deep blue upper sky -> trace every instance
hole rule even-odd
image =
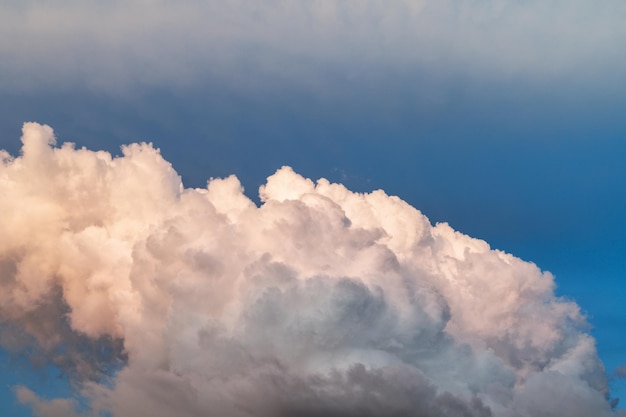
[[[89,21],[66,26],[85,35],[83,42],[53,26],[59,22],[56,16],[45,26],[34,24],[53,8],[50,2],[40,5],[42,15],[36,18],[18,5],[0,6],[0,14],[23,20],[24,32],[13,22],[0,50],[0,147],[17,155],[22,122],[35,121],[53,126],[59,140],[117,153],[123,143],[151,140],[183,178],[185,186],[204,187],[208,178],[237,174],[250,197],[256,198],[258,185],[283,164],[310,178],[325,177],[362,192],[380,188],[409,202],[435,222],[448,222],[457,230],[532,262],[555,274],[559,294],[576,300],[588,315],[600,353],[609,373],[626,362],[622,348],[626,336],[626,238],[626,164],[626,91],[620,78],[626,68],[619,46],[626,40],[620,25],[626,8],[617,2],[605,1],[593,6],[582,2],[528,2],[527,8],[506,0],[498,10],[494,2],[462,2],[467,8],[430,7],[430,26],[410,33],[411,21],[379,26],[369,34],[368,26],[378,21],[369,8],[358,17],[348,6],[326,32],[314,24],[301,24],[307,12],[288,10],[276,3],[281,16],[261,13],[249,36],[244,34],[248,16],[232,20],[214,31],[185,32],[182,23],[166,25],[161,35],[155,28],[164,21],[157,2],[146,9],[144,32],[120,22],[119,37],[88,30]],[[69,3],[61,9],[69,16],[96,16],[95,10]],[[2,377],[3,393],[21,371],[13,368]],[[626,397],[626,384],[615,379],[612,396]],[[300,27],[303,33],[288,41],[280,39]],[[169,36],[161,54],[157,45]],[[122,13],[132,16],[135,5]],[[559,18],[549,15],[557,9]]]

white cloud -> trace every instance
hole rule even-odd
[[[208,78],[223,79],[240,88],[255,87],[280,80],[282,84],[294,82],[314,89],[333,81],[332,73],[341,74],[341,79],[367,79],[384,74],[428,74],[439,77],[453,74],[491,79],[555,79],[570,77],[598,82],[609,74],[611,83],[623,72],[625,64],[621,48],[626,37],[623,21],[626,7],[620,0],[587,1],[543,0],[518,1],[512,0],[451,1],[431,0],[353,1],[281,0],[261,2],[249,1],[112,1],[48,1],[4,1],[0,7],[0,80],[4,88],[58,87],[78,84],[101,90],[119,90],[134,85],[192,85]]]
[[[84,384],[82,392],[98,410],[110,410],[114,416],[238,416],[349,415],[503,416],[611,416],[605,371],[576,303],[555,298],[553,277],[534,266],[440,224],[433,226],[416,208],[379,190],[362,195],[322,179],[314,183],[283,166],[260,189],[263,203],[259,208],[245,196],[236,177],[210,180],[206,189],[184,189],[179,176],[151,145],[135,144],[125,147],[121,157],[55,143],[51,128],[28,122],[24,127],[22,156],[12,158],[5,154],[0,171],[0,315],[4,328],[22,334],[21,345],[6,337],[0,339],[6,349],[34,351],[66,368]],[[66,400],[42,401],[24,387],[17,396],[44,417],[72,406]],[[97,376],[118,365],[119,369],[110,383],[99,383]],[[66,352],[61,361],[56,352]]]

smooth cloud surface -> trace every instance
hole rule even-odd
[[[553,276],[525,262],[451,229],[446,223],[432,226],[426,217],[403,201],[379,191],[361,195],[320,178],[316,184],[283,166],[260,188],[261,207],[246,198],[236,177],[210,180],[206,189],[184,189],[179,176],[150,144],[134,144],[123,148],[123,156],[74,148],[70,143],[56,148],[52,128],[29,122],[24,125],[22,155],[14,158],[5,152],[0,155],[0,311],[3,348],[55,363],[73,374],[91,408],[85,415],[107,410],[117,417],[204,416],[449,416],[497,417],[566,415],[571,417],[624,415],[610,410],[604,369],[577,305],[555,297]],[[19,387],[15,394],[39,416],[82,415],[70,399],[43,400],[27,388]]]
[[[4,88],[32,89],[42,87],[57,88],[69,85],[89,86],[101,90],[120,89],[132,85],[189,85],[211,77],[226,79],[243,88],[289,81],[315,89],[327,84],[387,74],[405,73],[473,76],[489,79],[536,80],[570,78],[617,87],[626,66],[622,49],[626,36],[624,21],[626,6],[622,0],[587,1],[583,0],[437,0],[345,1],[341,0],[205,1],[138,0],[128,1],[50,1],[7,0],[0,7],[0,81]]]

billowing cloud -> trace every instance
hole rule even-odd
[[[210,180],[204,189],[185,189],[177,173],[150,143],[126,145],[118,158],[65,144],[57,148],[52,128],[34,123],[24,124],[22,155],[0,154],[0,296],[1,344],[5,349],[55,363],[67,369],[90,409],[122,416],[430,416],[504,417],[564,415],[575,416],[615,416],[609,403],[605,371],[577,304],[554,296],[554,278],[531,264],[453,230],[446,224],[431,225],[426,217],[402,200],[379,191],[361,195],[324,179],[314,182],[283,166],[260,189],[260,207],[245,196],[237,177]],[[16,390],[19,399],[40,416],[81,414],[71,399],[43,400],[24,386]]]
[[[448,74],[483,77],[489,79],[557,79],[572,77],[612,84],[623,73],[626,63],[621,52],[626,36],[623,23],[626,7],[621,0],[604,0],[598,3],[581,0],[510,0],[452,1],[430,0],[355,1],[330,0],[220,1],[169,0],[97,1],[40,1],[8,0],[0,6],[0,78],[3,88],[56,88],[76,84],[98,89],[122,91],[127,85],[189,85],[210,77],[226,79],[239,88],[254,88],[280,80],[282,85],[291,82],[315,89],[334,83],[357,79],[367,80],[380,75],[423,74],[444,78]]]

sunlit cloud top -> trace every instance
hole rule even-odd
[[[546,415],[624,417],[624,412],[611,408],[605,371],[578,305],[555,296],[553,276],[531,264],[458,232],[445,223],[435,225],[409,204],[380,190],[361,195],[322,178],[314,182],[283,166],[259,188],[261,206],[246,197],[236,176],[210,180],[205,188],[184,188],[176,171],[151,144],[125,145],[122,156],[76,148],[68,142],[56,148],[52,128],[34,123],[24,124],[21,157],[0,152],[0,212],[6,214],[0,220],[0,304],[0,347],[61,366],[80,383],[78,391],[94,412],[105,411],[114,416],[163,417],[231,416],[236,417],[317,416],[542,417]],[[38,416],[73,416],[71,400],[58,398],[50,403],[25,386],[16,390],[18,401],[31,406]]]

